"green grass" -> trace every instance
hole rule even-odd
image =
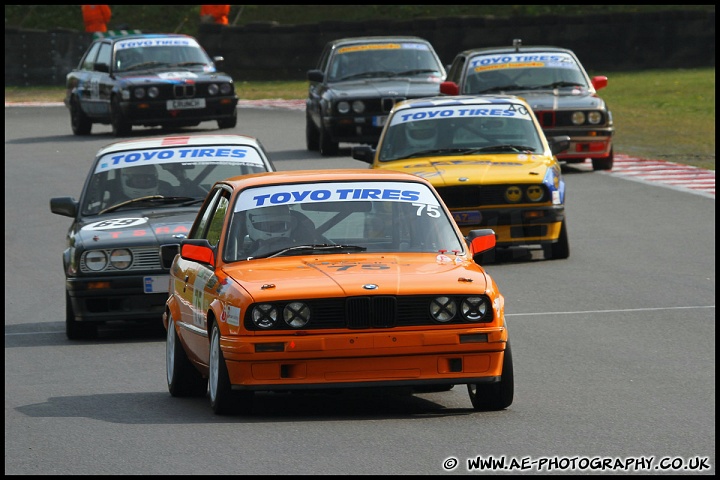
[[[658,159],[715,170],[715,68],[682,70],[657,70],[627,73],[610,73],[607,87],[598,93],[607,102],[613,114],[616,131],[614,140],[616,153],[637,156],[641,158]],[[307,82],[240,82],[236,84],[239,97],[244,100],[273,99],[305,99],[307,94]],[[63,87],[5,87],[5,102],[49,101],[61,102],[64,95]]]

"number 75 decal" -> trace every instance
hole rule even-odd
[[[416,203],[411,204],[418,208],[416,215],[421,217],[424,209],[427,215],[433,218],[437,218],[440,217],[440,213],[438,205],[428,205]]]

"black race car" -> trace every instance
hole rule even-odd
[[[441,93],[449,95],[508,94],[521,96],[529,103],[548,138],[567,135],[571,140],[570,149],[557,155],[558,160],[565,163],[582,163],[591,158],[593,170],[611,170],[614,162],[613,145],[614,126],[611,112],[597,91],[607,86],[608,80],[606,76],[589,77],[576,55],[569,49],[547,46],[523,46],[520,39],[515,39],[512,47],[498,47],[466,50],[457,54],[449,68],[447,80],[440,87]]]
[[[308,71],[309,89],[306,101],[306,140],[307,150],[318,151],[323,155],[337,155],[340,142],[376,144],[387,116],[394,104],[402,100],[433,96],[439,93],[440,84],[445,78],[445,69],[431,44],[422,38],[407,36],[376,36],[338,39],[327,43],[321,55],[317,68]]]
[[[66,297],[66,335],[70,340],[95,336],[99,324],[114,321],[160,322],[169,286],[169,268],[178,250],[181,239],[185,238],[204,200],[215,182],[228,177],[275,170],[262,145],[255,138],[239,135],[207,135],[157,137],[120,141],[102,148],[97,154],[78,200],[71,197],[59,197],[49,200],[52,213],[72,218],[63,255]]]
[[[193,37],[177,34],[135,34],[101,38],[93,41],[77,67],[66,76],[66,95],[64,101],[70,112],[72,130],[75,135],[87,135],[91,133],[93,123],[110,124],[115,137],[130,135],[133,125],[141,126],[184,127],[195,126],[204,121],[216,121],[220,129],[234,128],[237,123],[237,98],[232,77],[218,71],[216,63],[222,61],[222,57],[211,58]]]

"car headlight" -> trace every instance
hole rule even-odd
[[[301,302],[291,302],[284,307],[283,312],[283,319],[287,325],[296,328],[301,328],[307,325],[310,319],[310,310],[308,306]]]
[[[430,313],[433,319],[439,322],[444,323],[451,321],[456,316],[457,310],[457,305],[452,298],[445,296],[441,296],[433,299],[430,304]]]
[[[483,296],[474,296],[472,297],[468,297],[463,300],[461,304],[461,314],[464,319],[470,322],[491,321],[492,317],[487,314],[491,311],[488,298]]]
[[[217,95],[219,91],[219,87],[218,85],[213,83],[208,85],[208,91],[209,95]]]
[[[146,93],[144,88],[135,88],[133,91],[133,96],[137,99],[139,100],[144,98]]]
[[[258,327],[264,329],[272,328],[276,324],[278,317],[278,310],[272,304],[259,304],[252,309],[252,322]]]
[[[124,270],[128,268],[132,263],[132,255],[130,251],[126,249],[118,249],[112,251],[110,258],[110,264],[115,268],[119,270]]]
[[[602,120],[602,114],[597,111],[593,111],[588,113],[587,118],[589,123],[595,125],[599,124]]]
[[[571,120],[574,125],[581,125],[586,122],[585,121],[585,116],[584,112],[578,111],[572,113]]]
[[[526,190],[526,195],[529,201],[534,202],[539,202],[543,200],[545,191],[541,185],[529,185]]]
[[[233,88],[232,84],[228,83],[225,83],[220,85],[220,93],[223,95],[228,95],[232,93]]]
[[[340,114],[345,114],[349,113],[350,109],[350,104],[346,101],[342,101],[337,104],[337,109]]]
[[[93,251],[90,251],[85,254],[85,263],[88,269],[92,271],[100,271],[104,269],[107,265],[108,261],[107,257],[104,251],[97,250]]]
[[[364,112],[365,110],[365,105],[363,101],[357,100],[352,103],[352,108],[354,113],[360,114]]]
[[[158,97],[160,92],[159,91],[158,87],[153,86],[153,87],[148,88],[147,95],[148,93],[148,97],[153,99]]]

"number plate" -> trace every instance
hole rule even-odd
[[[386,122],[388,117],[386,116],[374,116],[372,120],[373,127],[374,126],[378,127],[382,127],[384,126]]]
[[[170,275],[161,275],[159,276],[148,276],[144,277],[144,292],[149,294],[152,293],[165,293],[169,292],[169,287]]]
[[[481,213],[478,211],[462,211],[460,212],[452,212],[452,216],[458,225],[479,225],[481,221],[482,217]]]
[[[206,108],[206,103],[204,98],[197,98],[195,99],[189,99],[167,100],[167,109],[170,110],[197,109]]]

